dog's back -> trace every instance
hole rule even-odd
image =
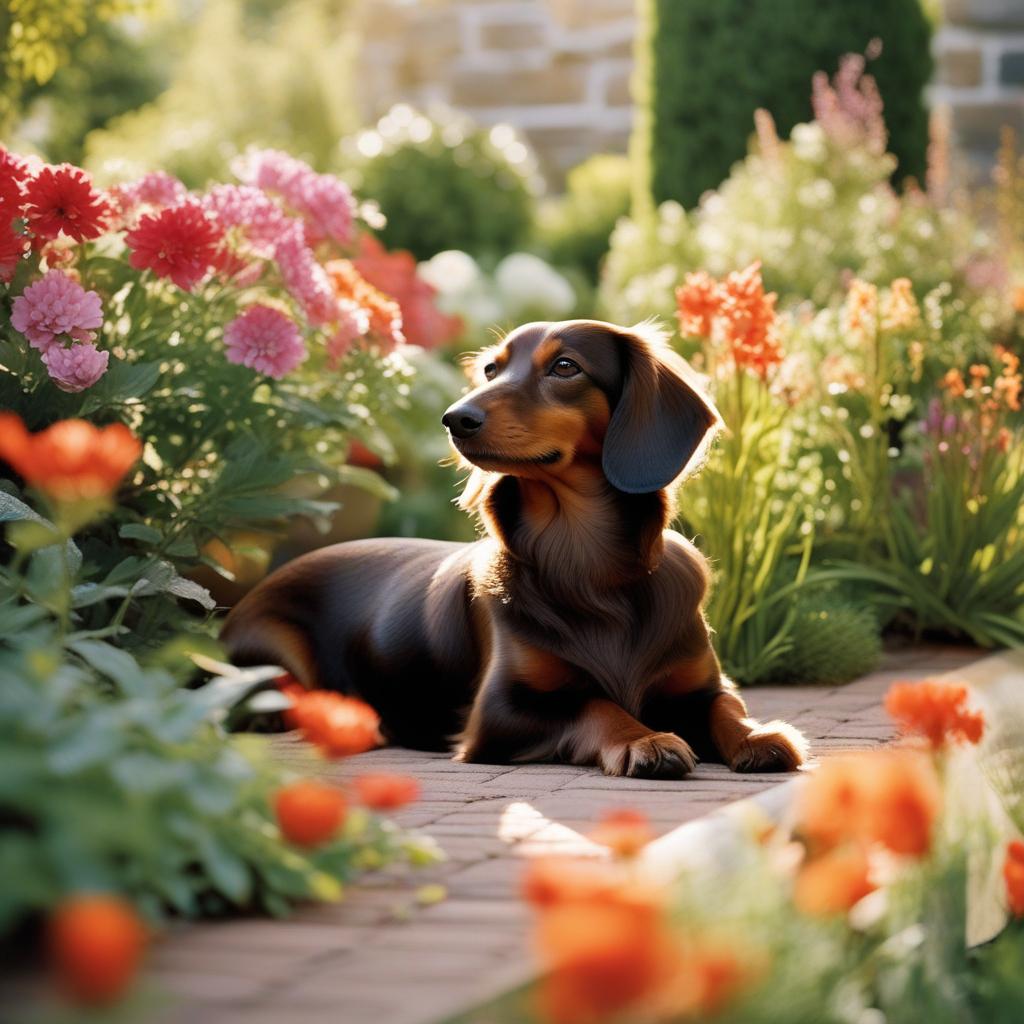
[[[363,697],[379,711],[386,736],[402,745],[443,750],[461,726],[462,710],[472,699],[481,661],[478,639],[471,619],[468,568],[476,545],[427,540],[378,538],[333,545],[290,561],[247,595],[228,616],[221,637],[234,664],[279,664],[306,685]]]

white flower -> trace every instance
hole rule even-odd
[[[505,257],[498,265],[495,271],[495,284],[508,313],[513,314],[523,311],[539,313],[555,318],[562,318],[572,312],[576,301],[575,293],[569,281],[543,260],[532,254],[519,252]]]
[[[467,292],[479,285],[482,273],[474,258],[467,253],[459,250],[446,250],[436,254],[430,259],[419,264],[417,270],[419,276],[443,295],[456,294]]]

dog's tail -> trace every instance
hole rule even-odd
[[[255,592],[246,596],[229,614],[220,633],[220,641],[225,647],[232,663],[239,666],[247,666],[267,664],[279,665],[307,688],[317,688],[321,685],[320,674],[310,637],[302,625],[287,619],[267,606],[261,594]]]

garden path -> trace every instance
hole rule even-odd
[[[444,755],[385,749],[323,766],[322,775],[340,781],[364,771],[395,771],[417,775],[423,786],[422,800],[396,815],[401,823],[433,834],[449,856],[447,863],[415,873],[381,872],[368,878],[339,905],[303,909],[286,921],[247,920],[182,926],[158,941],[149,960],[150,985],[170,997],[158,1017],[163,1024],[433,1024],[528,980],[533,970],[528,944],[529,912],[517,896],[523,858],[544,854],[603,855],[584,835],[605,811],[629,806],[645,812],[661,836],[735,801],[760,794],[786,779],[775,775],[735,775],[716,765],[703,765],[686,781],[608,779],[594,769],[531,765],[516,767],[454,764]],[[761,687],[745,692],[753,713],[762,718],[784,717],[805,730],[818,756],[885,743],[893,733],[881,707],[881,697],[893,679],[953,672],[980,657],[978,650],[952,647],[919,647],[889,654],[878,671],[843,687]],[[417,889],[428,882],[446,886],[445,901],[425,906],[417,902]],[[275,741],[282,759],[297,758],[300,746],[288,736]]]

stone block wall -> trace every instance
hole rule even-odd
[[[373,121],[397,101],[423,107],[440,102],[465,111],[482,124],[509,123],[524,133],[538,153],[544,175],[557,188],[567,170],[594,152],[625,152],[632,119],[629,84],[635,26],[634,0],[360,0],[358,11],[363,37],[357,81],[364,118]]]
[[[631,125],[630,82],[635,21],[634,0],[355,0],[363,38],[357,81],[364,120],[373,121],[398,101],[425,108],[438,101],[464,110],[484,125],[507,121],[525,134],[538,153],[543,172],[554,189],[559,187],[567,170],[596,151],[625,152]],[[936,78],[930,90],[930,102],[949,106],[955,139],[977,175],[990,168],[1003,124],[1012,125],[1024,138],[1024,0],[944,0],[945,19],[935,38]]]
[[[943,105],[949,108],[954,141],[967,162],[971,176],[977,178],[987,174],[992,166],[1002,127],[1008,124],[1024,141],[1024,0],[944,0],[944,21],[935,38],[936,75],[929,95],[933,106]]]

